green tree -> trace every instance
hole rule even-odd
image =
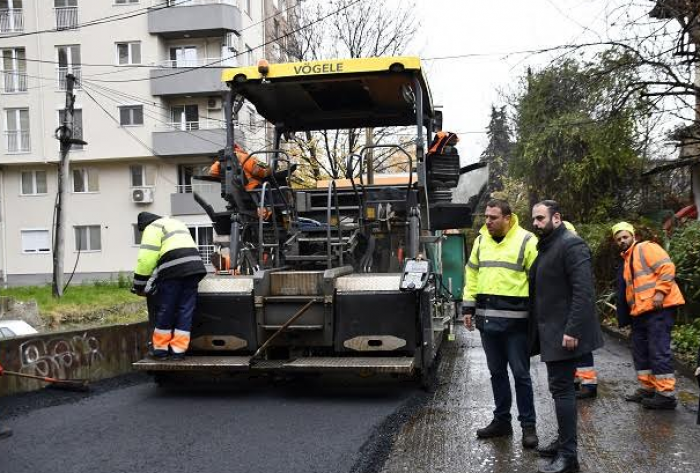
[[[491,116],[487,130],[488,142],[487,146],[480,157],[480,162],[487,162],[489,165],[489,181],[487,187],[487,193],[489,196],[494,192],[503,190],[503,180],[508,174],[508,163],[512,155],[514,144],[511,138],[506,109],[505,105],[498,108],[492,105]]]
[[[522,180],[526,186],[531,204],[541,199],[551,198],[560,202],[568,219],[584,223],[608,219],[631,211],[628,205],[638,183],[641,167],[639,129],[644,104],[629,94],[625,87],[632,79],[633,70],[615,67],[621,63],[626,63],[625,58],[613,52],[606,52],[597,57],[595,62],[587,63],[566,59],[536,72],[529,71],[523,81],[523,91],[516,99],[516,146],[510,165],[511,176]]]

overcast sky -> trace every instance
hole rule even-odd
[[[409,52],[424,59],[423,66],[427,73],[435,104],[442,105],[445,117],[444,128],[461,133],[460,149],[464,162],[476,161],[487,142],[484,130],[488,123],[490,108],[493,103],[502,103],[501,92],[514,90],[518,79],[529,65],[535,68],[545,65],[560,53],[552,53],[536,55],[520,54],[504,55],[513,52],[541,49],[566,44],[591,42],[602,39],[618,39],[626,33],[610,23],[624,24],[628,18],[645,18],[653,3],[646,0],[638,0],[634,6],[620,10],[619,5],[632,3],[626,0],[416,0],[416,14],[422,24],[419,35]],[[435,57],[469,55],[484,55],[458,59],[428,60]]]

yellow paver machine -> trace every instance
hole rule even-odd
[[[163,378],[175,373],[202,372],[224,374],[254,371],[388,373],[419,378],[426,384],[455,314],[455,305],[442,274],[441,252],[442,230],[471,226],[472,211],[467,205],[452,203],[451,195],[460,175],[460,160],[454,145],[427,149],[441,127],[442,114],[434,109],[418,57],[384,57],[277,64],[226,69],[221,76],[229,88],[224,101],[227,142],[219,157],[221,193],[227,204],[225,211],[216,211],[200,195],[195,197],[212,219],[216,234],[227,239],[230,274],[215,273],[201,280],[190,348],[183,361],[140,360],[134,366]],[[411,130],[410,146],[401,146],[398,134],[392,144],[368,145],[342,158],[345,176],[315,188],[292,187],[284,171],[294,159],[282,140],[290,136],[332,130],[379,128]],[[244,102],[251,104],[274,131],[271,148],[237,155],[237,114]],[[381,184],[367,182],[367,156],[381,148],[405,161],[405,176]],[[255,188],[246,169],[246,159],[266,159],[271,171]]]

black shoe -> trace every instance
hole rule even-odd
[[[579,464],[576,457],[566,457],[561,455],[557,455],[552,462],[538,468],[538,473],[575,473],[579,471]]]
[[[183,353],[178,353],[176,354],[174,353],[170,355],[170,361],[177,362],[185,360],[185,354]]]
[[[477,430],[477,437],[482,438],[489,438],[505,436],[512,435],[512,426],[510,422],[508,422],[493,420],[487,427],[483,428]]]
[[[154,361],[167,361],[169,357],[168,352],[163,352],[157,351],[155,352],[151,352],[148,354],[148,358]]]
[[[559,444],[558,440],[554,440],[549,444],[545,446],[537,448],[537,452],[540,457],[548,458],[552,458],[556,457],[559,449]]]
[[[524,448],[529,449],[533,449],[537,447],[538,443],[538,438],[535,425],[527,425],[522,427],[522,434],[523,432],[522,440],[522,444]]]
[[[629,402],[642,403],[643,400],[651,398],[654,396],[654,392],[649,390],[641,389],[643,388],[639,388],[632,393],[625,395],[625,400]]]
[[[597,397],[597,386],[583,386],[576,394],[576,399],[592,399]]]
[[[8,438],[8,437],[12,436],[13,432],[11,429],[4,427],[2,428],[0,428],[0,439]]]
[[[671,410],[675,409],[677,405],[677,400],[675,396],[664,396],[660,394],[655,393],[653,397],[646,398],[641,401],[643,407],[648,409]]]

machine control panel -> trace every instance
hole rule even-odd
[[[423,289],[427,283],[430,273],[430,264],[429,260],[417,259],[406,259],[400,283],[400,291],[418,291]]]

